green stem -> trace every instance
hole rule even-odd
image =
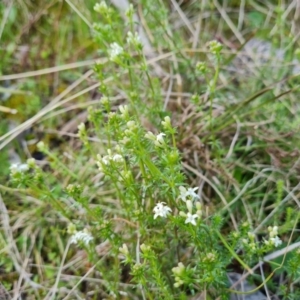
[[[215,94],[217,81],[219,76],[220,66],[220,59],[221,58],[217,57],[217,63],[215,73],[212,84],[210,91],[210,127],[212,135],[212,139],[213,141],[215,140],[213,124],[213,99]]]
[[[78,177],[75,173],[70,170],[55,156],[49,152],[47,152],[49,151],[45,152],[49,157],[53,159],[55,163],[56,163],[63,169],[72,177],[77,180],[78,178]]]
[[[215,230],[217,231],[215,231],[218,236],[224,245],[228,250],[233,257],[247,270],[250,274],[253,274],[253,272],[250,267],[239,258],[239,257],[234,251],[228,244],[219,231]]]

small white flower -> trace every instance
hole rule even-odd
[[[164,136],[166,136],[166,134],[164,133],[160,133],[156,136],[156,140],[160,145],[163,144],[164,144]]]
[[[84,132],[85,130],[85,125],[83,122],[79,124],[78,127],[78,131],[80,132]]]
[[[153,141],[156,141],[156,136],[150,131],[149,131],[145,134],[145,138],[149,139]]]
[[[10,166],[10,170],[12,174],[20,173],[24,173],[29,170],[29,168],[28,164],[25,164],[15,163]]]
[[[198,188],[199,187],[191,188],[186,189],[185,187],[181,186],[179,187],[180,193],[179,199],[180,197],[185,203],[188,197],[188,199],[191,199],[193,200],[197,198],[199,199],[200,198],[198,194],[195,193],[195,192]]]
[[[120,104],[119,109],[121,113],[122,118],[126,118],[129,117],[128,106],[126,105],[121,105]]]
[[[157,203],[153,210],[155,214],[154,217],[155,220],[158,216],[163,217],[167,217],[167,215],[173,210],[167,206],[166,206],[164,202],[161,202]]]
[[[195,193],[196,190],[198,190],[198,187],[194,187],[196,188],[188,188],[187,191],[187,195],[194,199],[194,198],[198,198],[198,199],[200,198],[198,194]]]
[[[271,238],[274,237],[278,235],[278,226],[274,226],[272,227],[268,227],[269,233],[269,234]]]
[[[29,170],[29,168],[28,164],[21,164],[20,166],[19,164],[18,170],[21,172],[25,172]]]
[[[196,214],[192,214],[188,212],[187,215],[187,217],[185,221],[185,224],[191,223],[192,224],[195,226],[196,226],[196,219],[200,217]]]
[[[126,256],[130,253],[129,252],[127,245],[125,243],[122,245],[123,246],[119,248],[120,253],[121,253]]]
[[[101,1],[101,3],[96,3],[94,6],[94,10],[97,12],[102,13],[106,12],[108,8],[106,3],[105,1]]]
[[[126,124],[129,129],[132,130],[136,129],[137,127],[136,122],[134,121],[128,121]]]
[[[273,237],[271,237],[270,240],[272,244],[276,247],[280,246],[282,243],[281,239],[277,236]]]
[[[161,122],[161,123],[165,129],[170,129],[172,127],[171,124],[171,120],[169,116],[167,116],[163,119],[165,120]]]
[[[110,163],[111,157],[107,155],[103,157],[102,160],[101,160],[104,165],[108,165]]]
[[[172,270],[173,273],[178,276],[182,275],[184,273],[185,267],[183,263],[181,262],[179,262],[177,267],[173,267]]]
[[[130,44],[131,44],[138,47],[139,46],[141,46],[141,41],[139,36],[137,32],[136,32],[133,34],[132,32],[128,32],[127,35],[127,43]]]
[[[77,243],[82,242],[86,245],[88,245],[93,239],[93,238],[90,233],[86,232],[88,231],[86,230],[82,231],[79,231],[74,234],[71,238],[70,240],[70,244],[79,244]]]
[[[114,162],[122,163],[124,161],[123,157],[119,154],[115,154],[112,159],[113,159]]]
[[[117,59],[124,51],[122,47],[116,43],[112,43],[110,46],[110,50],[109,52],[110,56],[110,60],[112,61],[116,61]]]

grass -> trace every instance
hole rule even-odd
[[[95,3],[83,1],[20,1],[1,3],[0,48],[1,61],[0,146],[0,210],[2,223],[0,229],[0,281],[15,299],[21,296],[31,299],[227,299],[232,294],[243,294],[242,288],[236,288],[228,278],[230,272],[243,276],[245,286],[251,285],[251,294],[260,293],[269,299],[298,299],[300,266],[298,229],[299,221],[299,80],[296,71],[298,49],[296,0],[290,3],[271,1],[141,1],[132,3],[134,8],[125,14],[113,6],[93,8]],[[269,50],[244,54],[247,40],[256,39]],[[27,161],[30,170],[9,169],[11,164]],[[127,40],[127,31],[138,31],[143,48],[138,40]],[[185,197],[182,188],[197,187],[196,193]],[[113,58],[112,43],[119,44],[123,48]],[[278,236],[282,242],[276,248],[271,239]],[[285,54],[279,59],[277,49],[284,49]],[[154,218],[154,207],[159,215]]]

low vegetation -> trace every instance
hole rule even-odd
[[[1,216],[0,239],[0,281],[10,296],[25,299],[231,299],[247,299],[247,295],[256,295],[256,299],[299,299],[300,254],[299,225],[300,190],[299,177],[299,97],[297,28],[300,22],[296,0],[289,3],[282,1],[181,1],[143,0],[134,2],[120,1],[93,3],[89,1],[39,1],[20,0],[0,3],[1,16],[0,136],[0,210]]]

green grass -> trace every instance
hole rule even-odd
[[[231,293],[236,293],[227,276],[230,271],[246,275],[246,280],[269,299],[274,295],[282,299],[298,299],[300,263],[298,230],[299,222],[299,80],[290,67],[298,52],[296,11],[292,5],[282,2],[240,1],[141,1],[132,3],[134,9],[125,15],[115,7],[93,9],[95,3],[88,1],[36,1],[20,0],[11,5],[5,2],[0,4],[1,28],[0,53],[1,58],[0,81],[0,211],[2,223],[0,229],[0,281],[12,295],[21,295],[27,299],[198,299],[227,299]],[[256,38],[269,45],[268,60],[238,60],[246,41]],[[180,199],[182,186],[196,188],[199,198],[189,196],[186,203]],[[144,48],[136,41],[127,41],[127,31],[135,32],[141,26],[146,37],[139,32]],[[24,163],[33,156],[36,160],[28,162],[30,169],[26,171],[9,170],[9,166],[18,161]],[[160,201],[172,210],[160,214],[155,220],[153,210]],[[70,243],[76,234],[94,237],[90,243]],[[120,45],[124,49],[111,60],[112,43]],[[277,235],[283,243],[276,248],[269,240]],[[286,50],[283,59],[275,58],[278,48]],[[186,222],[189,213],[194,216],[195,224]],[[211,44],[212,39],[222,43],[222,49],[216,44]],[[17,114],[10,114],[6,109],[17,109]],[[138,14],[138,20],[132,17],[131,12]]]

